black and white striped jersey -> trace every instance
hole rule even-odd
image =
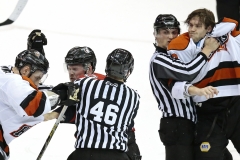
[[[156,47],[156,51],[152,57],[150,62],[150,66],[149,77],[152,91],[158,103],[158,107],[163,113],[162,117],[181,117],[186,118],[196,123],[196,110],[193,102],[191,98],[181,99],[176,99],[172,97],[171,90],[171,84],[177,81],[192,81],[198,74],[207,61],[207,57],[202,53],[200,52],[197,57],[190,62],[186,64],[168,54],[166,50],[158,47]]]
[[[85,78],[75,81],[80,87],[79,97],[80,101],[77,107],[76,123],[77,129],[75,135],[77,139],[75,144],[75,148],[88,148],[111,149],[115,149],[123,151],[127,151],[128,147],[127,146],[128,138],[127,133],[128,127],[136,114],[139,104],[140,96],[136,91],[132,89],[127,86],[122,82],[117,81],[107,77],[103,80],[98,80],[91,78]]]

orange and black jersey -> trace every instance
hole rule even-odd
[[[51,108],[50,101],[43,91],[38,91],[36,87],[29,78],[23,76],[23,77],[17,74],[7,73],[0,73],[0,121],[1,126],[0,141],[1,150],[5,152],[8,157],[9,151],[7,145],[14,139],[19,136],[33,126],[43,121],[44,119],[43,114],[49,112]]]
[[[185,33],[176,38],[172,40],[168,47],[168,54],[175,54],[184,62],[188,62],[195,58],[197,54],[201,51],[204,45],[204,41],[208,36],[215,37],[221,42],[221,46],[214,52],[210,56],[206,65],[202,69],[195,79],[191,83],[195,85],[200,88],[208,86],[212,86],[216,88],[220,92],[213,98],[217,98],[231,96],[236,96],[240,95],[240,53],[240,32],[236,30],[236,21],[228,18],[224,18],[220,23],[217,23],[212,32],[197,43],[194,43],[187,33]],[[194,96],[193,99],[196,102],[202,102],[207,100],[205,96]]]
[[[45,106],[45,105],[47,98],[45,94],[42,91],[38,90],[37,86],[31,81],[28,77],[22,76],[23,80],[28,81],[31,87],[35,89],[32,93],[31,93],[22,101],[20,105],[28,115],[28,116],[32,116],[36,117],[40,115],[44,112]]]
[[[46,110],[50,110],[47,108],[51,108],[50,103],[45,93],[41,91],[39,91],[29,78],[15,74],[9,73],[3,74],[1,74],[0,79],[0,97],[1,107],[9,107],[9,106],[15,110],[18,115],[22,117],[25,116],[32,116],[37,117],[43,114]]]

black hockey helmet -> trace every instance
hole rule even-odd
[[[117,78],[122,79],[125,81],[126,81],[129,76],[132,72],[134,67],[134,59],[131,53],[128,51],[124,49],[119,48],[114,50],[108,55],[106,62],[106,67],[105,69],[106,75],[113,76]]]
[[[47,59],[38,51],[33,49],[29,49],[31,50],[25,50],[18,54],[15,61],[15,68],[16,66],[19,70],[26,65],[30,65],[31,68],[30,75],[36,71],[36,70],[40,70],[41,71],[45,74],[47,73],[49,67],[49,63]]]
[[[158,15],[155,21],[153,26],[156,30],[157,32],[159,28],[177,28],[180,34],[180,24],[175,16],[171,14],[161,14],[159,15]]]
[[[92,67],[93,72],[94,72],[96,68],[96,64],[97,62],[96,57],[94,52],[91,48],[87,47],[86,46],[82,47],[77,46],[69,50],[65,58],[65,63],[68,65],[72,65],[81,64],[85,67],[86,65],[90,63]]]
[[[38,51],[44,56],[45,56],[45,51],[44,53],[43,45],[47,45],[47,41],[46,36],[40,31],[42,30],[36,29],[32,31],[29,35],[27,41],[27,47],[28,51],[30,49],[34,49]]]

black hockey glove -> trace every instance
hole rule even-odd
[[[42,31],[38,29],[33,30],[29,35],[28,38],[28,50],[30,49],[34,49],[39,51],[39,52],[45,56],[45,51],[44,53],[43,45],[47,45],[47,40],[44,34],[40,32]]]
[[[12,70],[12,66],[8,65],[10,66],[1,66],[2,71],[6,73],[13,73]]]
[[[61,100],[60,104],[58,105],[65,105],[70,106],[78,103],[79,99],[78,101],[78,96],[79,86],[75,84],[72,82],[68,82],[66,83],[61,83],[54,87],[52,89],[53,92],[59,95],[59,97]]]

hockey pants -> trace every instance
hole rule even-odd
[[[170,118],[162,118],[160,124],[160,128],[159,132],[160,138],[163,143],[165,147],[165,150],[166,156],[165,160],[193,160],[194,157],[193,152],[194,129],[195,124],[192,121],[182,118],[168,117]]]
[[[196,125],[195,138],[195,160],[223,160],[232,159],[230,153],[225,149],[228,144],[228,140],[231,140],[236,150],[240,153],[240,137],[239,139],[240,131],[240,96],[237,97],[230,97],[223,101],[219,104],[213,104],[208,102],[204,102],[200,108],[197,108],[198,121]],[[220,108],[222,105],[227,107],[222,109],[217,112],[212,113],[207,109],[216,108]]]

